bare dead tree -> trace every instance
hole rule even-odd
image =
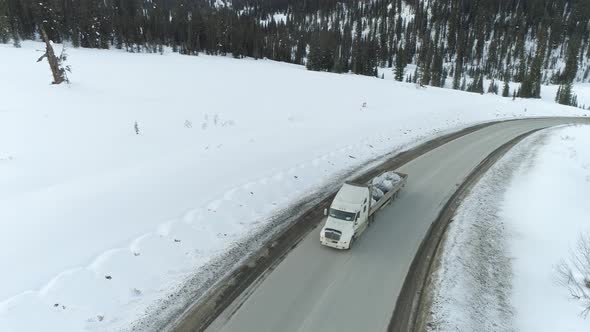
[[[568,290],[573,299],[580,301],[583,309],[581,315],[586,319],[590,313],[590,233],[581,235],[574,250],[571,251],[569,259],[561,261],[557,268],[558,282]]]
[[[39,62],[46,58],[47,58],[53,76],[53,80],[52,84],[60,84],[67,81],[66,74],[66,69],[60,65],[60,59],[55,54],[51,41],[50,41],[44,28],[41,26],[40,30],[41,30],[42,37],[46,45],[46,52],[36,61]]]

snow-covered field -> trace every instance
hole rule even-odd
[[[4,266],[0,279],[0,331],[109,331],[123,329],[134,321],[162,311],[160,303],[216,257],[237,245],[241,240],[264,227],[272,214],[317,191],[365,162],[449,130],[484,121],[526,116],[583,115],[585,111],[536,100],[514,101],[490,95],[479,95],[435,88],[417,89],[414,85],[358,76],[310,72],[301,67],[268,61],[204,56],[192,57],[169,53],[163,55],[80,49],[69,49],[72,85],[52,86],[48,63],[36,63],[42,44],[25,41],[20,49],[0,44],[0,214],[0,260]]]
[[[433,304],[429,327],[433,331],[590,331],[590,320],[581,315],[583,302],[572,299],[568,290],[560,284],[557,267],[562,260],[568,260],[581,234],[590,232],[588,196],[590,192],[590,127],[581,125],[549,129],[534,134],[519,144],[505,156],[483,177],[463,203],[449,228],[436,278]]]

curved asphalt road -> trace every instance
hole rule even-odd
[[[339,251],[321,246],[319,242],[320,226],[312,232],[265,278],[256,283],[209,326],[208,331],[271,332],[306,331],[322,332],[337,331],[386,331],[407,272],[423,238],[445,204],[457,187],[484,158],[505,143],[518,136],[531,130],[576,121],[571,119],[533,119],[506,122],[493,125],[457,139],[421,156],[402,167],[401,171],[409,174],[408,182],[396,202],[377,213],[377,220],[358,240],[351,251]]]

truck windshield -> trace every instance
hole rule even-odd
[[[355,213],[352,213],[338,210],[330,208],[329,213],[329,214],[331,217],[339,219],[348,221],[352,221],[355,219],[356,215]]]

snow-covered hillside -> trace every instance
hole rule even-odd
[[[0,44],[0,73],[0,230],[0,259],[4,267],[0,280],[0,331],[46,331],[117,330],[159,309],[158,304],[207,263],[239,242],[244,237],[263,228],[268,217],[372,159],[409,146],[427,137],[478,122],[525,116],[583,115],[585,111],[536,100],[517,100],[429,87],[418,89],[414,85],[360,76],[311,72],[302,67],[269,61],[204,56],[192,57],[169,53],[162,55],[79,49],[69,49],[72,85],[52,86],[47,62],[36,63],[42,44],[25,41],[20,49]]]
[[[566,287],[561,284],[558,268],[562,260],[569,262],[571,253],[589,255],[575,246],[581,234],[590,234],[587,198],[590,193],[590,154],[587,148],[590,143],[590,126],[584,125],[549,129],[534,134],[518,145],[496,164],[475,187],[462,205],[449,228],[443,249],[441,267],[436,276],[433,307],[428,325],[430,331],[590,331],[590,320],[581,315],[589,303],[589,298],[574,299]],[[589,261],[587,256],[576,263],[588,268]],[[583,280],[584,275],[576,273],[575,277]]]

